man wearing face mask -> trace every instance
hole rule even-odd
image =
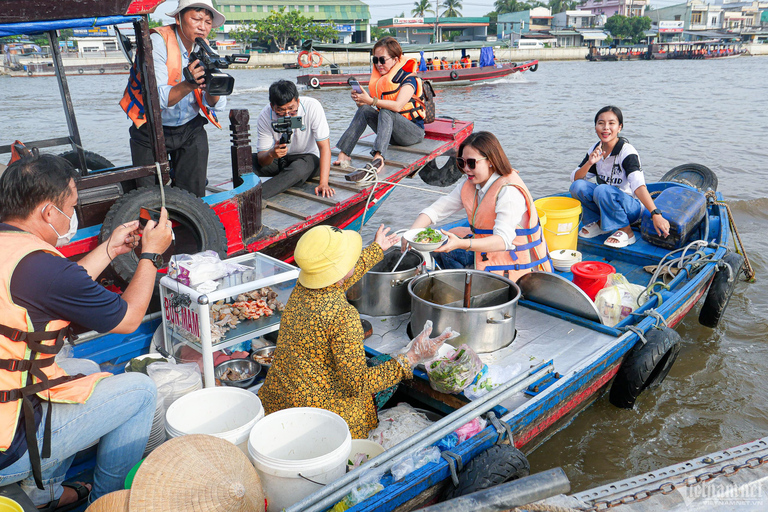
[[[88,360],[64,359],[57,363],[53,360],[68,336],[70,323],[101,332],[130,333],[136,330],[144,317],[153,292],[158,265],[173,236],[165,208],[157,224],[150,220],[140,234],[138,219],[116,228],[109,239],[77,262],[69,261],[55,248],[67,244],[78,230],[76,172],[66,160],[50,154],[23,158],[10,165],[0,177],[0,391],[0,487],[17,481],[35,504],[49,510],[70,510],[66,506],[89,499],[87,485],[61,486],[75,453],[100,439],[91,500],[122,487],[125,476],[143,455],[154,417],[156,389],[153,382],[146,375],[131,373],[115,376],[99,372],[98,365]],[[141,255],[135,275],[122,296],[110,292],[95,281],[113,258],[141,247]]]
[[[178,8],[167,14],[175,19],[175,24],[155,28],[151,30],[152,53],[160,103],[165,144],[173,170],[174,185],[201,197],[205,195],[205,189],[209,148],[207,135],[204,126],[209,122],[220,128],[216,112],[223,112],[227,104],[226,96],[212,96],[207,92],[204,77],[204,69],[197,60],[189,61],[189,54],[199,49],[194,40],[198,37],[207,38],[211,30],[224,25],[225,17],[214,8],[211,0],[179,0]],[[129,130],[133,165],[151,165],[155,163],[141,93],[141,78],[134,65],[120,105],[133,122]],[[152,186],[155,178],[143,178],[139,180],[141,186]],[[183,68],[188,68],[195,81],[184,80]]]

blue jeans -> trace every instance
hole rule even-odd
[[[602,230],[612,232],[629,225],[639,219],[643,208],[641,202],[632,196],[611,185],[605,184],[598,185],[583,179],[577,179],[570,185],[570,193],[572,197],[580,201],[582,206],[582,221],[585,226],[591,223],[599,221]]]
[[[17,481],[35,505],[42,505],[61,497],[63,490],[61,485],[76,453],[99,440],[94,478],[90,501],[110,492],[122,489],[127,472],[140,460],[147,443],[154,417],[156,390],[154,382],[145,375],[137,373],[127,373],[104,379],[97,384],[92,395],[85,404],[52,404],[51,458],[42,460],[42,479],[46,490],[40,490],[35,485],[28,453],[10,466],[0,471],[0,487]],[[70,374],[91,374],[99,371],[98,365],[92,361],[80,359],[63,359],[59,365]],[[37,433],[38,446],[42,446],[48,404],[43,402],[43,418]]]
[[[475,254],[474,252],[461,249],[455,249],[447,253],[441,252],[432,252],[431,254],[434,260],[441,269],[457,269],[474,268],[475,258]]]
[[[377,134],[371,152],[371,156],[378,152],[385,158],[389,143],[402,146],[409,146],[419,143],[424,139],[425,133],[424,129],[420,127],[400,114],[386,109],[379,110],[369,105],[362,105],[357,109],[351,123],[336,145],[340,151],[350,156],[363,132],[368,126]]]

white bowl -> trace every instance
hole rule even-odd
[[[405,232],[402,236],[409,244],[413,248],[418,251],[427,252],[432,251],[443,245],[448,238],[448,236],[441,233],[441,240],[438,242],[424,243],[426,242],[415,242],[414,240],[418,234],[426,228],[422,228],[420,229],[412,229]]]
[[[567,249],[555,250],[557,251],[550,252],[550,257],[555,269],[562,272],[570,272],[571,266],[574,264],[582,261],[582,255],[579,251]]]

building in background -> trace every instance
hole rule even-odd
[[[340,34],[337,42],[343,43],[358,42],[370,42],[370,10],[367,4],[359,0],[292,0],[288,2],[281,2],[266,0],[217,0],[218,8],[227,19],[224,25],[217,30],[219,34],[216,39],[229,40],[228,33],[239,26],[246,25],[269,16],[270,12],[286,9],[295,10],[307,17],[313,18],[319,23],[332,23]]]
[[[641,16],[645,16],[645,10],[648,4],[648,0],[588,0],[579,6],[579,10],[588,11],[594,14],[601,14],[608,18],[616,14],[630,17]]]
[[[499,15],[497,21],[497,37],[500,39],[509,39],[515,41],[523,37],[528,38],[539,38],[539,36],[551,37],[548,32],[552,28],[552,23],[553,17],[550,8],[544,7],[536,7],[529,10],[507,13]]]
[[[443,32],[452,31],[461,31],[460,35],[455,37],[453,41],[484,41],[489,40],[488,29],[490,22],[490,17],[441,17],[437,19],[433,17],[412,17],[408,18],[394,18],[379,20],[378,28],[395,30],[396,37],[401,43],[428,44],[432,41],[435,31],[435,22],[437,22],[438,41],[443,41]],[[491,36],[494,40],[496,35]]]
[[[659,41],[669,41],[680,40],[679,24],[682,23],[682,40],[689,41],[712,39],[728,38],[727,34],[720,32],[723,26],[723,10],[721,6],[709,4],[701,0],[688,0],[687,2],[652,10],[648,14],[652,21],[653,27],[659,31]],[[663,23],[663,22],[679,22],[675,24]],[[670,33],[675,34],[672,38],[668,37]]]

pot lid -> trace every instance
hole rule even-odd
[[[524,299],[544,305],[582,317],[602,324],[602,320],[594,303],[584,291],[567,279],[556,274],[545,272],[539,272],[535,271],[524,275],[516,281],[521,290]]]

